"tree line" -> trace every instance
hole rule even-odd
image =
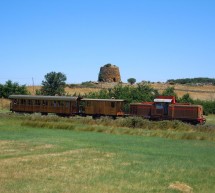
[[[127,108],[130,103],[137,102],[152,102],[154,98],[155,98],[159,95],[170,96],[175,96],[177,102],[187,103],[194,104],[199,104],[203,106],[205,114],[215,114],[215,101],[209,101],[195,100],[191,98],[189,94],[186,94],[179,98],[176,93],[174,87],[169,87],[165,89],[162,93],[157,92],[159,91],[146,84],[138,84],[134,86],[131,85],[123,86],[120,84],[112,88],[106,89],[102,89],[98,92],[92,92],[84,95],[83,97],[92,98],[98,98],[102,99],[106,98],[125,99],[127,102]],[[66,75],[60,72],[50,72],[45,75],[42,84],[41,89],[35,91],[37,95],[46,95],[53,96],[57,95],[59,96],[66,95],[65,89],[66,85],[66,79],[67,81]],[[7,98],[13,94],[24,94],[22,95],[30,94],[27,89],[26,85],[20,85],[16,82],[14,83],[9,79],[5,84],[0,84],[0,98]]]
[[[168,83],[172,83],[185,84],[211,84],[215,85],[215,79],[213,78],[208,78],[200,77],[198,78],[192,78],[176,79],[171,79],[167,80]]]

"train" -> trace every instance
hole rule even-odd
[[[77,97],[65,96],[44,96],[22,95],[10,95],[9,98],[11,101],[10,105],[10,109],[12,112],[25,113],[40,113],[43,115],[48,115],[49,113],[53,113],[62,116],[73,116],[77,115],[82,116],[91,116],[94,118],[98,118],[102,116],[106,116],[114,118],[121,117],[126,117],[130,116],[135,117],[141,117],[145,119],[154,120],[178,120],[186,122],[193,124],[203,124],[207,121],[203,115],[203,107],[200,105],[194,105],[187,103],[177,103],[174,96],[159,96],[155,98],[153,102],[130,103],[129,110],[126,111],[125,108],[126,100],[122,99],[94,99]]]

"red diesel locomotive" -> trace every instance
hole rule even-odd
[[[203,107],[200,105],[192,105],[188,103],[176,103],[175,97],[173,96],[159,96],[152,102],[134,103],[130,104],[130,115],[134,116],[138,116],[142,117],[146,119],[155,120],[179,120],[190,123],[195,124],[203,124],[207,121],[206,120],[203,116]]]

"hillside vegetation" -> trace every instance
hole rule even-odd
[[[155,84],[149,84],[152,88],[156,89],[161,93],[168,87],[173,86],[178,97],[182,97],[184,95],[188,93],[192,99],[197,100],[195,99],[204,100],[215,100],[215,86],[211,85],[196,85],[196,86],[177,84],[173,85],[167,84],[157,83],[153,83]],[[75,95],[73,94],[80,95],[78,94],[83,95],[87,94],[91,92],[97,92],[101,90],[102,89],[107,89],[112,88],[119,84],[115,83],[100,83],[96,84],[90,83],[91,84],[77,85],[71,85],[73,86],[68,85],[65,89],[66,93],[70,95]],[[27,86],[28,90],[31,94],[35,94],[36,90],[41,88],[41,86]],[[129,84],[121,84],[125,86]],[[133,85],[134,87],[137,85]]]
[[[201,77],[197,78],[192,78],[176,79],[170,79],[166,82],[172,83],[185,84],[210,84],[215,85],[215,79],[213,78],[208,78]]]

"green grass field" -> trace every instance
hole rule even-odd
[[[23,124],[30,118],[21,116],[9,116],[1,115],[0,120],[0,193],[41,193],[77,192],[80,193],[104,193],[115,192],[124,193],[128,192],[167,193],[189,192],[198,193],[211,193],[215,192],[215,141],[205,140],[184,140],[121,134],[94,132],[63,129],[52,129],[44,127],[33,127]],[[75,127],[77,128],[87,128],[86,122]],[[108,131],[114,129],[104,125]],[[102,126],[90,125],[90,128]],[[56,124],[59,124],[60,119],[56,119]],[[39,122],[38,118],[34,121]]]
[[[215,115],[209,115],[205,118],[207,119],[206,124],[207,125],[211,125],[215,126]]]

